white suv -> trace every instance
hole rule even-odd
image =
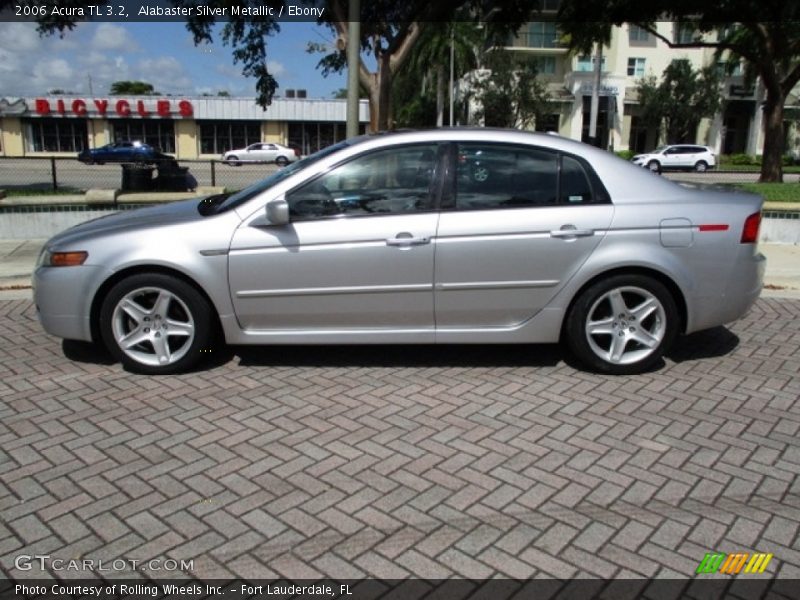
[[[680,144],[678,145],[664,145],[649,153],[636,155],[631,159],[633,163],[659,173],[663,170],[694,170],[698,172],[703,172],[716,166],[716,157],[712,149],[706,146]]]

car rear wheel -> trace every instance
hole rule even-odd
[[[659,173],[661,172],[661,166],[659,162],[655,160],[651,160],[647,165],[648,169],[652,172]]]
[[[185,371],[199,360],[212,337],[213,312],[208,302],[193,286],[172,276],[156,273],[143,273],[124,279],[113,287],[105,299],[101,308],[99,325],[103,340],[110,352],[130,371],[145,374],[167,374]]]
[[[289,163],[288,159],[284,156],[278,156],[275,160],[276,165],[283,167],[287,165]]]
[[[704,161],[698,161],[694,166],[694,170],[697,172],[706,172],[708,168],[708,164]]]
[[[657,362],[672,343],[678,331],[678,311],[673,297],[663,284],[652,278],[641,275],[618,275],[598,282],[586,289],[576,301],[570,311],[565,329],[567,344],[575,356],[588,367],[598,372],[621,375],[643,372]]]

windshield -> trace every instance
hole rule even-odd
[[[669,146],[663,145],[654,150],[653,152],[652,150],[652,154],[660,154],[664,152],[668,147]]]
[[[231,194],[222,194],[203,200],[198,207],[202,215],[218,214],[236,207],[258,195],[288,177],[349,145],[349,141],[343,141],[320,150],[300,160],[280,169],[266,178],[238,192]]]

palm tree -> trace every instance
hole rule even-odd
[[[436,88],[436,102],[437,126],[444,125],[445,99],[452,51],[453,68],[456,78],[477,66],[478,58],[483,49],[483,32],[480,26],[474,22],[460,21],[438,23],[426,23],[411,57],[406,67],[423,74],[423,94],[432,81]]]

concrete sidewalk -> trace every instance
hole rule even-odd
[[[42,239],[32,240],[0,240],[0,299],[25,299],[31,296],[31,276],[39,251],[46,240]],[[800,298],[800,245],[762,243],[758,247],[768,260],[763,297],[777,297]]]

